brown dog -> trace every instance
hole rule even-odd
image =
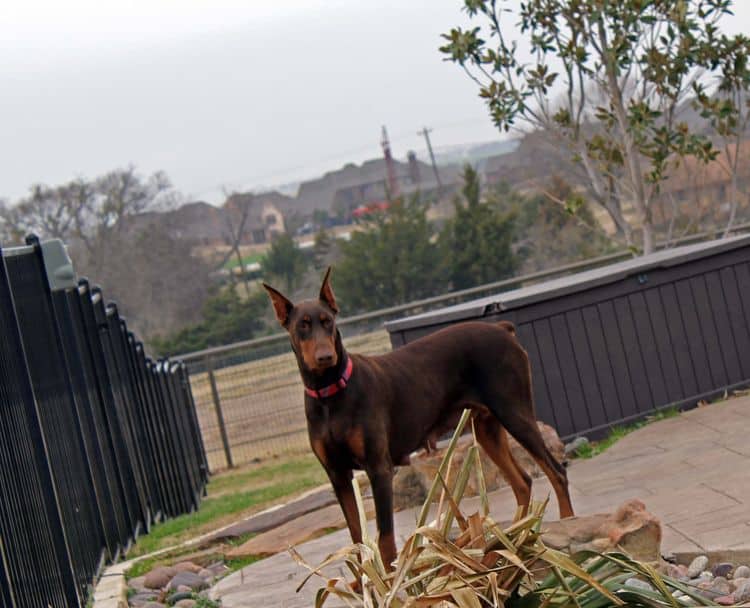
[[[507,479],[520,506],[528,507],[531,494],[531,477],[513,460],[505,429],[533,456],[550,480],[557,496],[561,518],[573,516],[565,468],[550,454],[539,431],[533,406],[529,362],[510,322],[490,323],[470,322],[453,325],[381,356],[348,355],[335,322],[338,309],[327,269],[318,299],[294,304],[278,291],[265,284],[279,322],[288,331],[305,388],[305,408],[311,447],[328,474],[354,542],[361,542],[361,531],[351,482],[353,469],[364,469],[371,482],[375,503],[381,556],[389,566],[396,556],[392,507],[392,479],[395,466],[407,462],[411,453],[422,447],[429,448],[437,437],[454,427],[464,408],[473,409],[477,439]]]

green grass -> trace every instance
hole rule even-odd
[[[252,263],[260,263],[265,256],[265,254],[261,253],[253,253],[242,257],[242,265],[245,266]],[[236,256],[232,256],[224,265],[224,269],[231,270],[239,265],[239,263],[236,258]]]
[[[608,436],[603,440],[586,444],[581,447],[576,451],[575,456],[579,458],[588,459],[604,452],[621,439],[632,432],[649,424],[657,421],[675,417],[681,412],[676,408],[665,408],[635,423],[629,425],[612,427]]]
[[[181,543],[211,531],[308,489],[324,484],[327,479],[323,470],[313,456],[306,456],[274,463],[265,464],[223,473],[215,477],[208,485],[208,497],[204,499],[199,510],[155,525],[149,534],[140,538],[127,557],[133,558]]]

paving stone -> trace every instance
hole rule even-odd
[[[750,397],[742,397],[723,409],[713,406],[687,412],[678,417],[652,424],[632,433],[592,460],[574,460],[568,470],[571,497],[577,516],[611,511],[616,506],[631,498],[641,499],[649,512],[662,520],[662,552],[690,552],[692,557],[710,550],[713,560],[750,565],[750,561],[735,555],[750,550],[750,484],[746,475],[750,468],[750,445],[747,441],[747,417],[750,412]],[[322,580],[313,579],[297,594],[295,590],[308,572],[296,565],[285,551],[224,577],[211,591],[212,599],[221,599],[223,608],[246,608],[265,605],[273,597],[273,605],[286,608],[309,607]],[[349,542],[348,531],[342,531],[297,545],[298,552],[311,564],[317,565],[331,552]],[[515,510],[515,499],[509,487],[490,494],[490,505],[493,518],[499,521],[510,519]],[[414,509],[395,514],[395,527],[399,547],[414,529]],[[748,595],[732,599],[738,605],[750,602],[750,579],[741,581],[739,565],[729,583]],[[532,491],[535,499],[545,499],[552,489],[545,476],[534,480]],[[545,522],[557,519],[557,504],[553,493]],[[342,576],[341,570],[325,570],[325,576]],[[724,487],[724,478],[731,477],[733,487]],[[730,470],[723,465],[727,458],[732,462]],[[734,554],[727,552],[731,545]]]
[[[286,551],[290,547],[321,535],[331,528],[339,529],[345,527],[345,520],[341,508],[336,504],[323,509],[304,515],[277,528],[253,537],[243,544],[227,553],[227,558],[235,558],[256,555],[271,555]],[[365,499],[365,507],[369,518],[374,514],[374,504],[372,499]]]
[[[258,534],[277,527],[306,514],[337,503],[334,493],[330,488],[326,487],[277,508],[254,515],[215,534],[211,537],[212,541],[238,537],[251,533]]]

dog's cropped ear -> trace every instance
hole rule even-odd
[[[319,299],[327,304],[335,314],[338,314],[339,310],[335,300],[335,296],[330,283],[330,275],[332,270],[332,266],[329,266],[324,277],[322,285],[320,290]]]
[[[275,311],[276,316],[280,324],[284,327],[288,324],[289,316],[294,307],[292,302],[277,290],[265,283],[263,283],[263,287],[265,288],[269,295]]]

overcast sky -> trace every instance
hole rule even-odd
[[[409,148],[424,148],[415,132],[424,125],[433,127],[434,146],[499,139],[472,82],[454,65],[443,61],[439,52],[440,34],[463,20],[460,0],[202,0],[2,0],[0,16],[0,197],[20,198],[34,182],[57,184],[78,176],[91,177],[133,163],[145,174],[163,169],[185,196],[218,202],[222,189],[253,189],[313,176],[351,161],[379,156],[380,125],[387,124],[396,156],[403,157]],[[740,0],[727,31],[750,30],[750,2]]]

